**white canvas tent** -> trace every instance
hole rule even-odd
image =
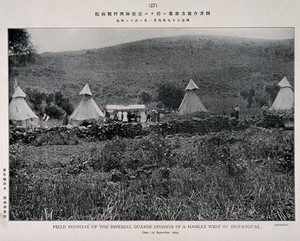
[[[38,125],[38,120],[39,120],[38,116],[34,113],[28,105],[25,99],[26,95],[18,85],[15,85],[14,93],[13,94],[12,99],[9,106],[9,119],[13,124],[17,126],[28,127],[33,127]]]
[[[145,112],[146,106],[142,104],[135,104],[133,105],[106,105],[106,109],[109,113],[110,112],[117,110],[144,110]]]
[[[188,84],[188,85],[185,90],[187,92],[186,93],[180,105],[179,110],[179,114],[187,114],[197,112],[207,112],[209,111],[205,108],[200,99],[197,95],[196,92],[197,89],[199,89],[192,79],[191,79]]]
[[[111,113],[117,111],[135,111],[139,112],[139,113],[141,117],[141,122],[145,122],[146,120],[146,106],[142,104],[135,104],[131,105],[106,105],[106,108],[105,108],[108,113]]]
[[[83,96],[82,100],[80,102],[73,112],[70,117],[70,124],[73,125],[79,125],[85,121],[94,122],[98,121],[99,120],[104,117],[103,113],[92,98],[92,94],[88,84],[87,83],[79,94]]]
[[[291,86],[286,77],[284,77],[278,84],[278,85],[280,88],[280,89],[275,100],[270,108],[270,110],[289,110],[293,108],[294,104],[294,94]]]

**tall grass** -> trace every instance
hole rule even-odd
[[[115,139],[110,141],[95,143],[95,148],[72,156],[60,163],[58,154],[56,163],[49,163],[47,159],[42,157],[36,163],[28,161],[27,148],[19,150],[11,145],[10,212],[10,219],[15,220],[294,220],[293,135],[281,130],[268,130],[260,128],[252,128],[244,131],[213,133],[203,136],[187,136],[181,135],[164,137],[156,135],[132,139]],[[47,156],[48,147],[39,147],[39,155]]]

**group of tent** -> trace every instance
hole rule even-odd
[[[197,112],[208,112],[208,111],[204,106],[196,93],[196,90],[199,89],[192,79],[191,78],[188,85],[185,89],[186,93],[182,102],[179,108],[179,113],[182,114],[187,114]],[[285,110],[289,110],[293,109],[294,105],[294,93],[292,87],[286,77],[285,77],[277,84],[280,88],[280,89],[272,105],[269,109],[272,110],[276,111]]]
[[[9,107],[9,119],[15,126],[30,127],[37,126],[39,118],[31,109],[25,101],[26,95],[19,86],[15,86],[14,93],[11,101]],[[79,94],[82,98],[70,117],[70,125],[78,125],[85,121],[94,121],[104,117],[104,113],[100,109],[94,100],[93,100],[91,91],[88,84],[86,84]]]
[[[39,118],[31,109],[26,102],[26,95],[18,85],[15,85],[14,92],[9,107],[9,120],[16,126],[28,127],[37,126]],[[69,125],[79,125],[85,121],[89,121],[93,122],[105,117],[104,114],[93,99],[89,85],[87,83],[79,94],[82,98],[70,117]],[[179,107],[179,114],[187,114],[197,112],[209,112],[202,103],[196,92],[199,88],[191,78],[185,90],[186,92],[184,97]],[[288,110],[293,108],[294,104],[294,94],[291,86],[285,76],[278,84],[280,89],[274,102],[270,108],[270,110]],[[145,109],[145,105],[134,105],[130,106],[116,106],[121,110],[122,109],[126,110],[127,109],[136,108],[144,113]],[[112,105],[112,110],[116,107]]]

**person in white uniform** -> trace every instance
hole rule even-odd
[[[123,115],[122,117],[122,111],[118,111],[117,115],[118,121],[120,121],[121,122],[123,118],[122,119]]]
[[[128,114],[125,110],[123,113],[123,122],[128,122]]]

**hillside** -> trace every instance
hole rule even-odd
[[[258,93],[264,91],[266,85],[275,84],[286,76],[292,85],[294,85],[294,40],[257,40],[227,37],[202,36],[187,36],[150,39],[103,48],[81,51],[40,54],[37,62],[29,66],[18,68],[18,79],[20,86],[26,90],[26,86],[39,88],[42,92],[54,92],[59,90],[75,104],[79,99],[78,93],[87,81],[90,85],[96,102],[102,107],[107,103],[137,103],[139,90],[149,90],[155,97],[158,83],[165,81],[171,82],[184,89],[191,77],[199,87],[199,94],[205,105],[212,110],[225,100],[228,106],[237,101],[241,102],[240,91],[252,88]]]

